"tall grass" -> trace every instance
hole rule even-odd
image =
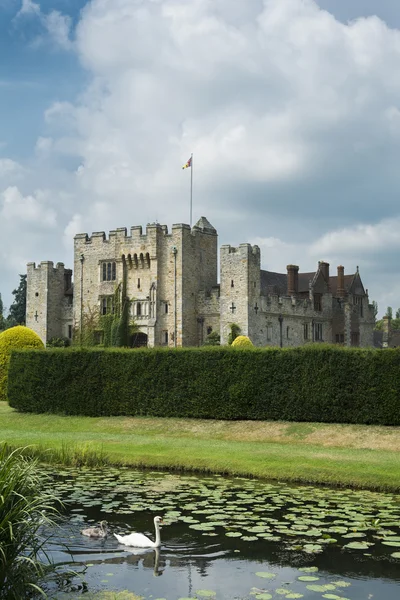
[[[44,490],[47,479],[38,469],[37,463],[23,455],[22,449],[10,451],[9,447],[3,443],[0,447],[0,600],[21,600],[37,593],[44,594],[40,587],[40,582],[52,568],[44,549],[44,541],[38,531],[44,525],[52,526],[57,515],[56,499]]]

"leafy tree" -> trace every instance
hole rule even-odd
[[[372,301],[373,310],[374,314],[374,318],[376,319],[378,312],[378,303],[376,301]]]
[[[20,282],[18,288],[14,289],[12,293],[14,297],[14,300],[9,310],[9,314],[7,318],[7,323],[8,327],[16,325],[21,325],[25,324],[26,320],[26,304],[27,276],[26,274],[22,275],[20,273]]]
[[[391,320],[393,317],[393,311],[392,307],[388,306],[386,312],[385,316],[390,318]]]
[[[2,299],[0,293],[0,331],[4,330],[6,327],[6,321],[4,317],[4,307]]]
[[[395,319],[400,319],[400,309],[399,307],[396,311],[395,317],[397,318]]]

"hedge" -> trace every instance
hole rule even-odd
[[[8,329],[0,333],[0,401],[7,400],[7,378],[10,355],[12,350],[18,348],[44,348],[44,345],[41,339],[36,332],[27,327],[19,325]]]
[[[238,352],[229,347],[211,347],[173,350],[163,349],[110,349],[104,350],[82,349],[54,349],[43,351],[19,350],[13,352],[10,365],[8,395],[10,405],[20,411],[41,413],[46,412],[94,416],[129,415],[148,415],[162,417],[304,421],[392,425],[400,425],[400,350],[351,349],[313,346],[293,349],[251,349]]]

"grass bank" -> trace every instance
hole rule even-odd
[[[98,418],[18,413],[4,403],[0,403],[0,440],[14,446],[31,445],[42,453],[44,449],[55,452],[55,459],[65,463],[75,455],[92,457],[94,465],[97,457],[101,463],[170,469],[192,470],[250,476],[285,481],[328,484],[400,492],[400,427],[393,427],[245,421],[240,422],[176,419],[117,417]]]

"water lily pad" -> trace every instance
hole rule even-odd
[[[396,559],[400,559],[400,552],[395,552],[391,554],[391,558],[392,557]]]
[[[370,544],[366,542],[350,542],[350,543],[344,546],[344,548],[352,549],[357,550],[363,550],[368,549],[371,544]]]
[[[212,597],[216,596],[216,592],[211,590],[199,589],[201,590],[196,590],[195,594],[198,596],[205,597]]]
[[[274,597],[270,594],[265,592],[258,594],[255,595],[256,600],[270,600]]]
[[[299,571],[304,572],[310,573],[313,572],[318,572],[319,568],[315,566],[312,566],[308,567],[303,567],[298,569]]]
[[[315,581],[319,580],[319,577],[308,575],[310,576],[300,576],[299,575],[298,580],[303,581],[308,581],[306,582]]]
[[[262,578],[269,579],[273,579],[277,576],[276,575],[275,573],[265,572],[256,572],[255,575]]]

